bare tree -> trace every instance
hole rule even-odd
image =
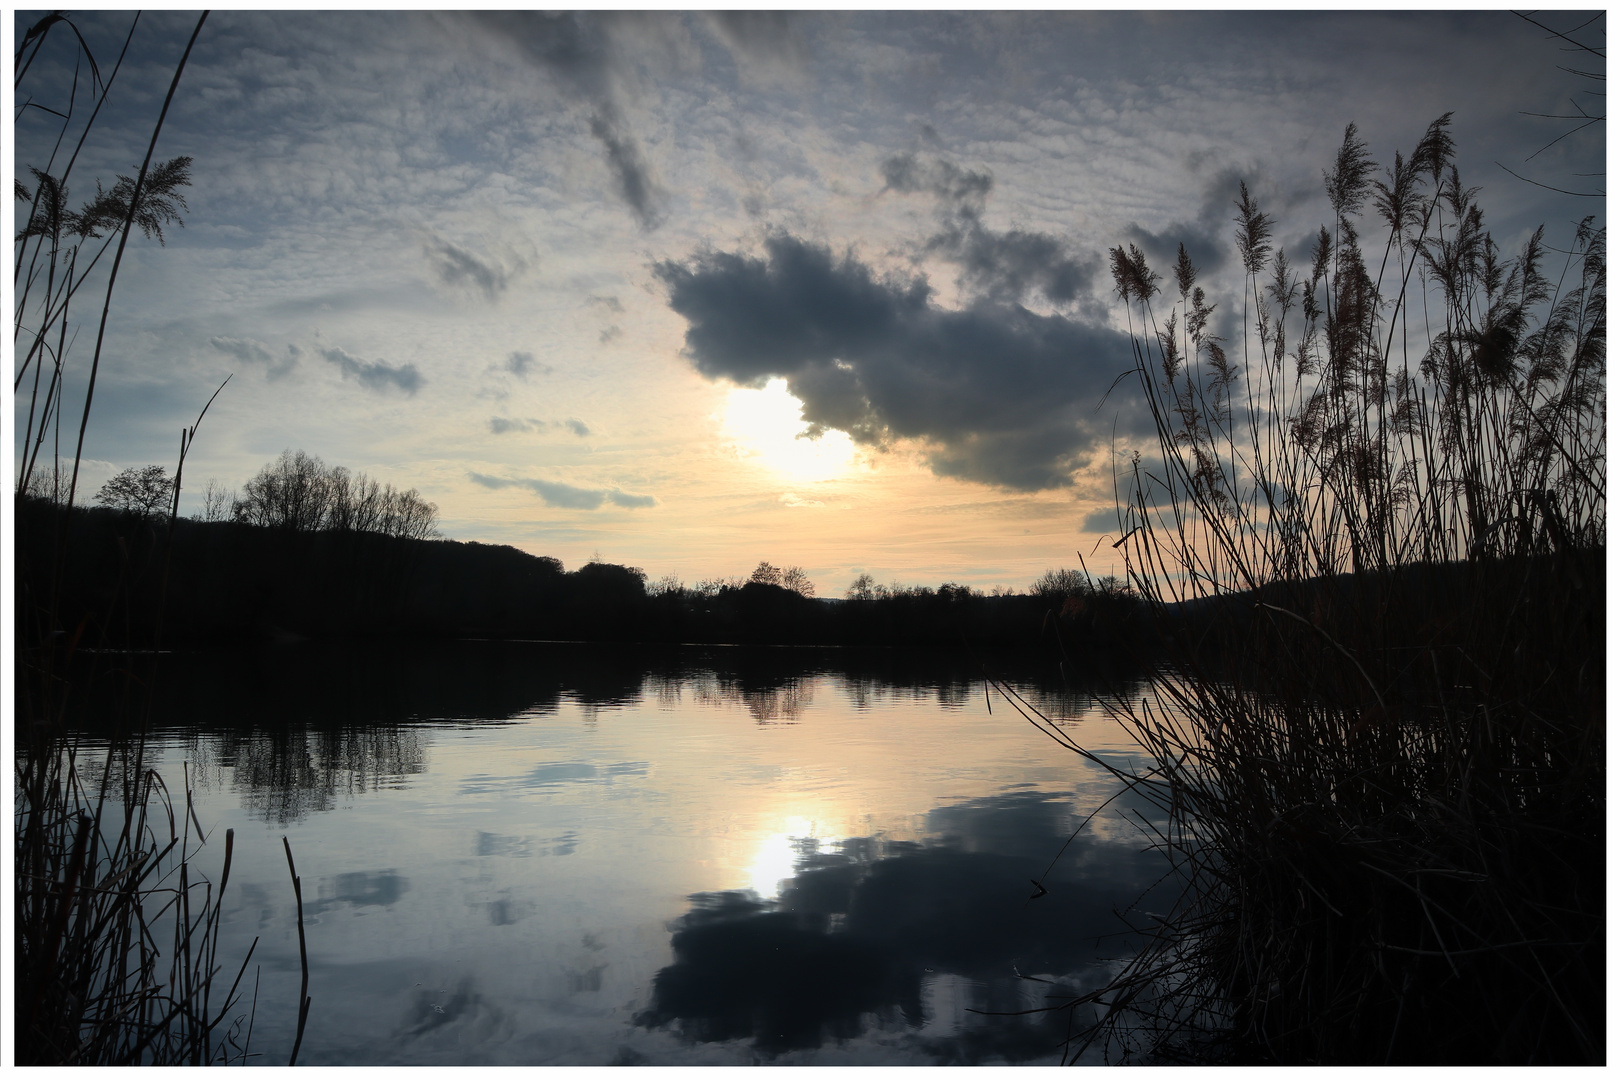
[[[133,513],[145,518],[155,517],[173,498],[173,483],[162,466],[128,467],[103,485],[94,498],[95,503],[118,510]]]
[[[231,515],[231,508],[237,500],[236,491],[227,488],[217,479],[210,478],[206,484],[203,496],[203,505],[201,510],[194,518],[204,522],[218,522],[228,520]]]
[[[27,486],[27,495],[46,500],[59,504],[66,503],[71,483],[71,467],[55,466],[36,468],[28,479]]]
[[[1048,570],[1030,587],[1031,594],[1051,599],[1088,592],[1088,581],[1080,571],[1068,569]]]
[[[779,583],[782,587],[792,590],[807,598],[815,597],[815,587],[808,574],[802,567],[792,566],[782,571]]]
[[[846,590],[846,597],[851,600],[860,601],[872,601],[876,596],[877,585],[874,578],[868,573],[861,573]]]
[[[232,502],[231,517],[247,523],[309,532],[327,530],[368,532],[413,539],[437,537],[437,505],[423,499],[414,488],[402,491],[340,466],[329,467],[318,457],[299,451],[286,450],[245,485],[242,496]]]

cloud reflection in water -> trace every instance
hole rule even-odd
[[[774,901],[749,890],[694,894],[690,911],[671,925],[674,960],[654,978],[651,1004],[636,1020],[644,1027],[672,1027],[691,1043],[750,1039],[755,1050],[771,1055],[859,1037],[870,1028],[897,1030],[941,1061],[1026,1060],[1056,1055],[1067,1021],[1062,1013],[1020,1017],[979,1016],[965,1011],[1012,1012],[1042,1007],[1049,993],[1065,996],[1102,983],[1107,959],[1128,953],[1131,945],[1114,905],[1145,890],[1163,870],[1159,860],[1080,836],[1044,880],[1050,894],[1031,901],[1029,879],[1040,877],[1078,823],[1068,799],[1039,792],[1011,792],[938,808],[928,818],[933,838],[924,843],[888,842],[879,837],[853,837],[828,850],[805,844],[794,872]],[[960,994],[931,992],[954,975]],[[1018,973],[1051,979],[1057,986],[1019,978]],[[952,1016],[937,1015],[953,996]]]

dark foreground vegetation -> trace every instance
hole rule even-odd
[[[107,315],[123,256],[134,231],[161,242],[164,227],[178,227],[192,159],[156,160],[153,151],[206,13],[186,43],[172,43],[174,74],[136,175],[94,185],[96,197],[75,207],[68,190],[90,187],[72,172],[80,148],[118,82],[125,54],[95,60],[69,17],[52,13],[30,27],[19,44],[15,77],[19,98],[61,120],[53,156],[30,165],[31,183],[14,186],[23,225],[15,239],[17,369],[14,386],[27,404],[12,517],[20,540],[14,563],[18,593],[13,629],[15,751],[12,1040],[6,1049],[15,1064],[246,1064],[251,1057],[257,978],[251,956],[222,956],[218,950],[222,899],[228,886],[236,838],[207,835],[193,812],[186,777],[161,777],[145,757],[151,694],[116,658],[95,649],[116,639],[63,604],[91,566],[71,509],[81,498],[79,466],[103,352]],[[108,498],[138,509],[140,520],[154,520],[167,499],[161,470],[133,474],[108,487]],[[42,51],[63,53],[77,75],[64,101],[34,102],[27,73]],[[103,704],[102,735],[87,743],[68,722],[69,707],[89,680],[112,691]],[[82,414],[67,413],[62,389],[70,380],[88,383]],[[47,475],[53,513],[40,517],[26,493]],[[129,592],[114,582],[111,594],[127,607]],[[300,1039],[309,1000],[297,1002]],[[195,424],[182,441],[179,473]],[[132,19],[126,52],[140,22]]]
[[[784,574],[764,564],[748,579],[705,582],[690,588],[668,579],[649,585],[640,569],[595,561],[568,572],[557,559],[533,556],[508,546],[414,538],[349,528],[297,529],[228,520],[213,522],[159,519],[128,510],[74,510],[65,532],[67,552],[77,570],[56,595],[61,622],[123,647],[149,647],[160,639],[170,644],[268,641],[296,637],[491,637],[597,641],[990,648],[1060,643],[1073,651],[1118,650],[1130,640],[1145,648],[1149,627],[1141,607],[1119,582],[1063,571],[1047,573],[1027,594],[990,595],[949,583],[934,588],[874,587],[862,581],[849,598],[829,603],[781,583]],[[19,506],[17,549],[36,565],[62,537],[63,509],[45,499],[28,499]],[[19,604],[37,603],[25,580],[19,590]]]
[[[1116,699],[1113,710],[1151,753],[1152,767],[1121,778],[1167,811],[1169,825],[1155,836],[1183,890],[1175,908],[1141,925],[1154,939],[1105,990],[1062,1004],[1077,1020],[1071,1052],[1096,1039],[1129,1059],[1338,1064],[1599,1063],[1605,1061],[1605,233],[1583,222],[1567,251],[1545,246],[1539,232],[1513,257],[1498,250],[1454,165],[1446,117],[1380,179],[1352,125],[1326,180],[1332,215],[1300,272],[1269,241],[1271,223],[1244,187],[1238,191],[1237,248],[1247,275],[1241,361],[1206,330],[1210,308],[1185,251],[1165,287],[1135,247],[1113,251],[1114,280],[1136,332],[1137,374],[1158,426],[1158,459],[1139,458],[1122,481],[1119,524],[1133,588],[1159,613],[1172,603],[1199,616],[1160,624],[1169,654],[1150,695]],[[1381,228],[1363,247],[1364,215]]]

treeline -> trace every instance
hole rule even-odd
[[[415,489],[400,490],[342,466],[331,466],[302,450],[288,450],[266,465],[237,492],[211,479],[205,487],[202,507],[194,519],[207,522],[230,521],[298,532],[351,531],[414,539],[437,538],[437,505],[423,499]],[[149,521],[177,511],[175,481],[160,464],[126,468],[97,490],[92,501],[99,506]],[[29,476],[26,487],[29,496],[59,503],[66,503],[71,479],[64,469],[47,470]]]
[[[211,484],[205,491],[202,520],[221,520],[227,504],[229,520],[247,524],[307,532],[350,531],[421,540],[437,537],[437,505],[423,500],[415,489],[399,490],[341,466],[327,466],[321,459],[301,451],[285,451],[245,484],[239,497]]]
[[[309,496],[283,486],[265,495],[266,519],[236,513],[220,520],[175,519],[101,507],[75,510],[63,533],[64,510],[48,499],[26,498],[18,504],[19,618],[37,593],[30,582],[52,565],[52,548],[60,534],[78,571],[61,586],[54,623],[89,644],[124,646],[339,637],[478,637],[630,642],[947,647],[1027,647],[1041,642],[1091,652],[1128,646],[1138,651],[1152,635],[1140,603],[1114,579],[1091,580],[1075,571],[1050,571],[1027,592],[990,595],[951,582],[932,587],[879,586],[863,575],[842,600],[817,599],[804,571],[762,563],[747,579],[709,580],[689,587],[672,577],[650,584],[641,569],[594,561],[569,572],[558,560],[499,545],[422,538],[334,525],[330,510],[309,510]]]

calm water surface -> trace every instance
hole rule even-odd
[[[1143,894],[1164,870],[1120,799],[1069,842],[1083,818],[1117,790],[1110,778],[1031,728],[956,659],[751,649],[626,650],[574,645],[466,642],[404,649],[315,646],[165,659],[159,675],[159,767],[175,791],[188,771],[209,844],[200,865],[216,878],[226,827],[237,831],[221,955],[240,958],[256,936],[260,985],[252,1048],[283,1064],[292,1042],[299,972],[295,909],[281,838],[289,837],[303,884],[313,1003],[300,1064],[1056,1063],[1065,1015],[989,1016],[1041,1007],[1051,995],[1098,986],[1132,946],[1120,914],[1142,923]],[[1090,748],[1126,759],[1134,749],[1089,696],[1103,686],[1067,686],[1037,664],[1004,673]]]

